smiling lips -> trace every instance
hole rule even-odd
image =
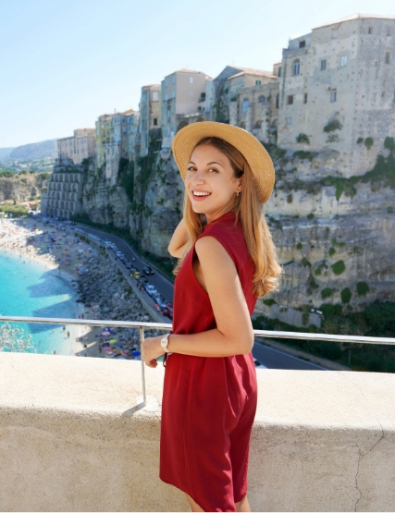
[[[211,193],[204,191],[194,191],[196,190],[192,191],[192,195],[195,200],[201,200],[211,195]]]

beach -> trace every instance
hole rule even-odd
[[[97,260],[100,260],[99,248],[88,243],[75,230],[71,225],[64,224],[60,225],[32,217],[18,219],[0,219],[0,249],[2,253],[10,252],[19,256],[24,259],[30,259],[38,261],[48,269],[56,270],[62,278],[70,281],[74,290],[78,291],[81,274],[89,282],[89,273]],[[131,335],[130,330],[105,330],[106,326],[95,328],[68,325],[63,327],[66,336],[70,341],[70,354],[78,356],[97,357],[108,357],[133,358],[132,354],[137,348],[137,339]],[[77,302],[77,318],[86,319],[102,319],[109,309],[100,305],[100,293],[97,293],[98,301],[91,301],[87,303]],[[114,276],[118,271],[115,267],[110,275]],[[108,275],[108,267],[112,263],[106,262]]]

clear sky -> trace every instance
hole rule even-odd
[[[180,0],[0,0],[0,148],[9,147],[50,139],[71,136],[74,128],[93,127],[98,115],[138,108],[141,86],[160,82],[165,76],[180,68],[201,71],[214,78],[229,64],[271,71],[273,63],[281,60],[282,48],[286,47],[290,38],[310,32],[313,27],[339,20],[357,13],[395,16],[395,0],[205,0],[194,2]]]

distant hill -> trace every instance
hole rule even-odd
[[[9,160],[9,159],[11,152],[16,148],[0,148],[0,162],[2,161]]]
[[[52,139],[54,140],[49,140],[20,146],[13,149],[9,155],[9,159],[32,160],[36,160],[46,158],[48,157],[53,158],[57,158],[57,145],[56,143],[57,139]]]

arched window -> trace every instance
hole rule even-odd
[[[300,73],[300,60],[298,59],[296,59],[293,64],[293,76],[298,76]]]
[[[243,113],[247,113],[249,106],[249,101],[247,98],[243,100],[242,105],[242,111]]]
[[[259,95],[258,102],[261,103],[265,103],[266,99],[267,98],[263,95],[261,95],[260,97]]]

